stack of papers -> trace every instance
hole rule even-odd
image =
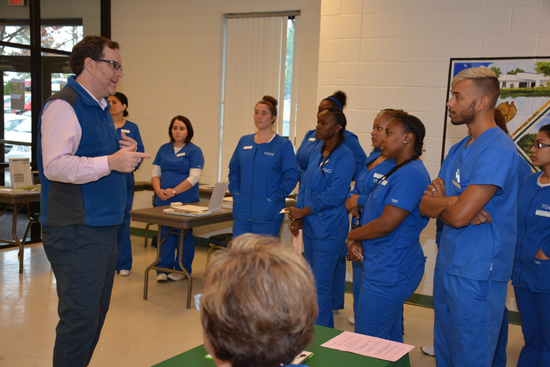
[[[207,208],[201,206],[187,205],[177,205],[171,204],[171,208],[162,210],[164,212],[170,214],[178,215],[191,216],[195,217],[204,216],[212,214]]]

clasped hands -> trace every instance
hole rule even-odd
[[[155,191],[158,197],[163,201],[165,201],[175,196],[177,195],[172,191],[176,190],[174,188],[170,188],[162,189],[159,188],[159,189]]]
[[[305,216],[302,209],[294,207],[289,209],[288,214],[289,219],[292,221],[290,229],[293,236],[297,237],[299,234],[299,230],[304,227],[303,226],[303,222],[304,223],[302,218]]]

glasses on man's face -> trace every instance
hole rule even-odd
[[[546,144],[539,142],[534,143],[531,147],[531,149],[534,148],[539,149],[545,147],[550,147],[550,144]]]
[[[123,68],[122,65],[115,61],[102,59],[98,59],[92,58],[92,60],[97,61],[99,61],[111,64],[116,71],[121,70],[122,72]]]

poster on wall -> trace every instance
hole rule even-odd
[[[538,168],[533,166],[530,159],[530,148],[533,144],[535,136],[541,126],[550,124],[550,57],[517,57],[515,58],[499,58],[451,59],[450,63],[448,87],[448,98],[450,98],[451,81],[460,71],[470,68],[484,67],[489,68],[497,74],[500,86],[500,96],[497,102],[497,108],[504,117],[508,133],[515,143],[521,156],[530,164],[533,169],[538,170]],[[442,160],[452,145],[458,142],[468,134],[466,125],[453,126],[446,113],[443,139]]]

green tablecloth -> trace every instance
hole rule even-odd
[[[314,367],[356,366],[367,367],[410,367],[410,362],[408,354],[403,357],[397,362],[390,362],[332,349],[321,347],[320,345],[343,332],[339,330],[319,326],[315,326],[315,335],[313,341],[307,346],[306,350],[314,353],[313,357],[305,363],[307,366]],[[155,367],[215,367],[214,360],[205,359],[206,351],[202,345],[155,365]]]

